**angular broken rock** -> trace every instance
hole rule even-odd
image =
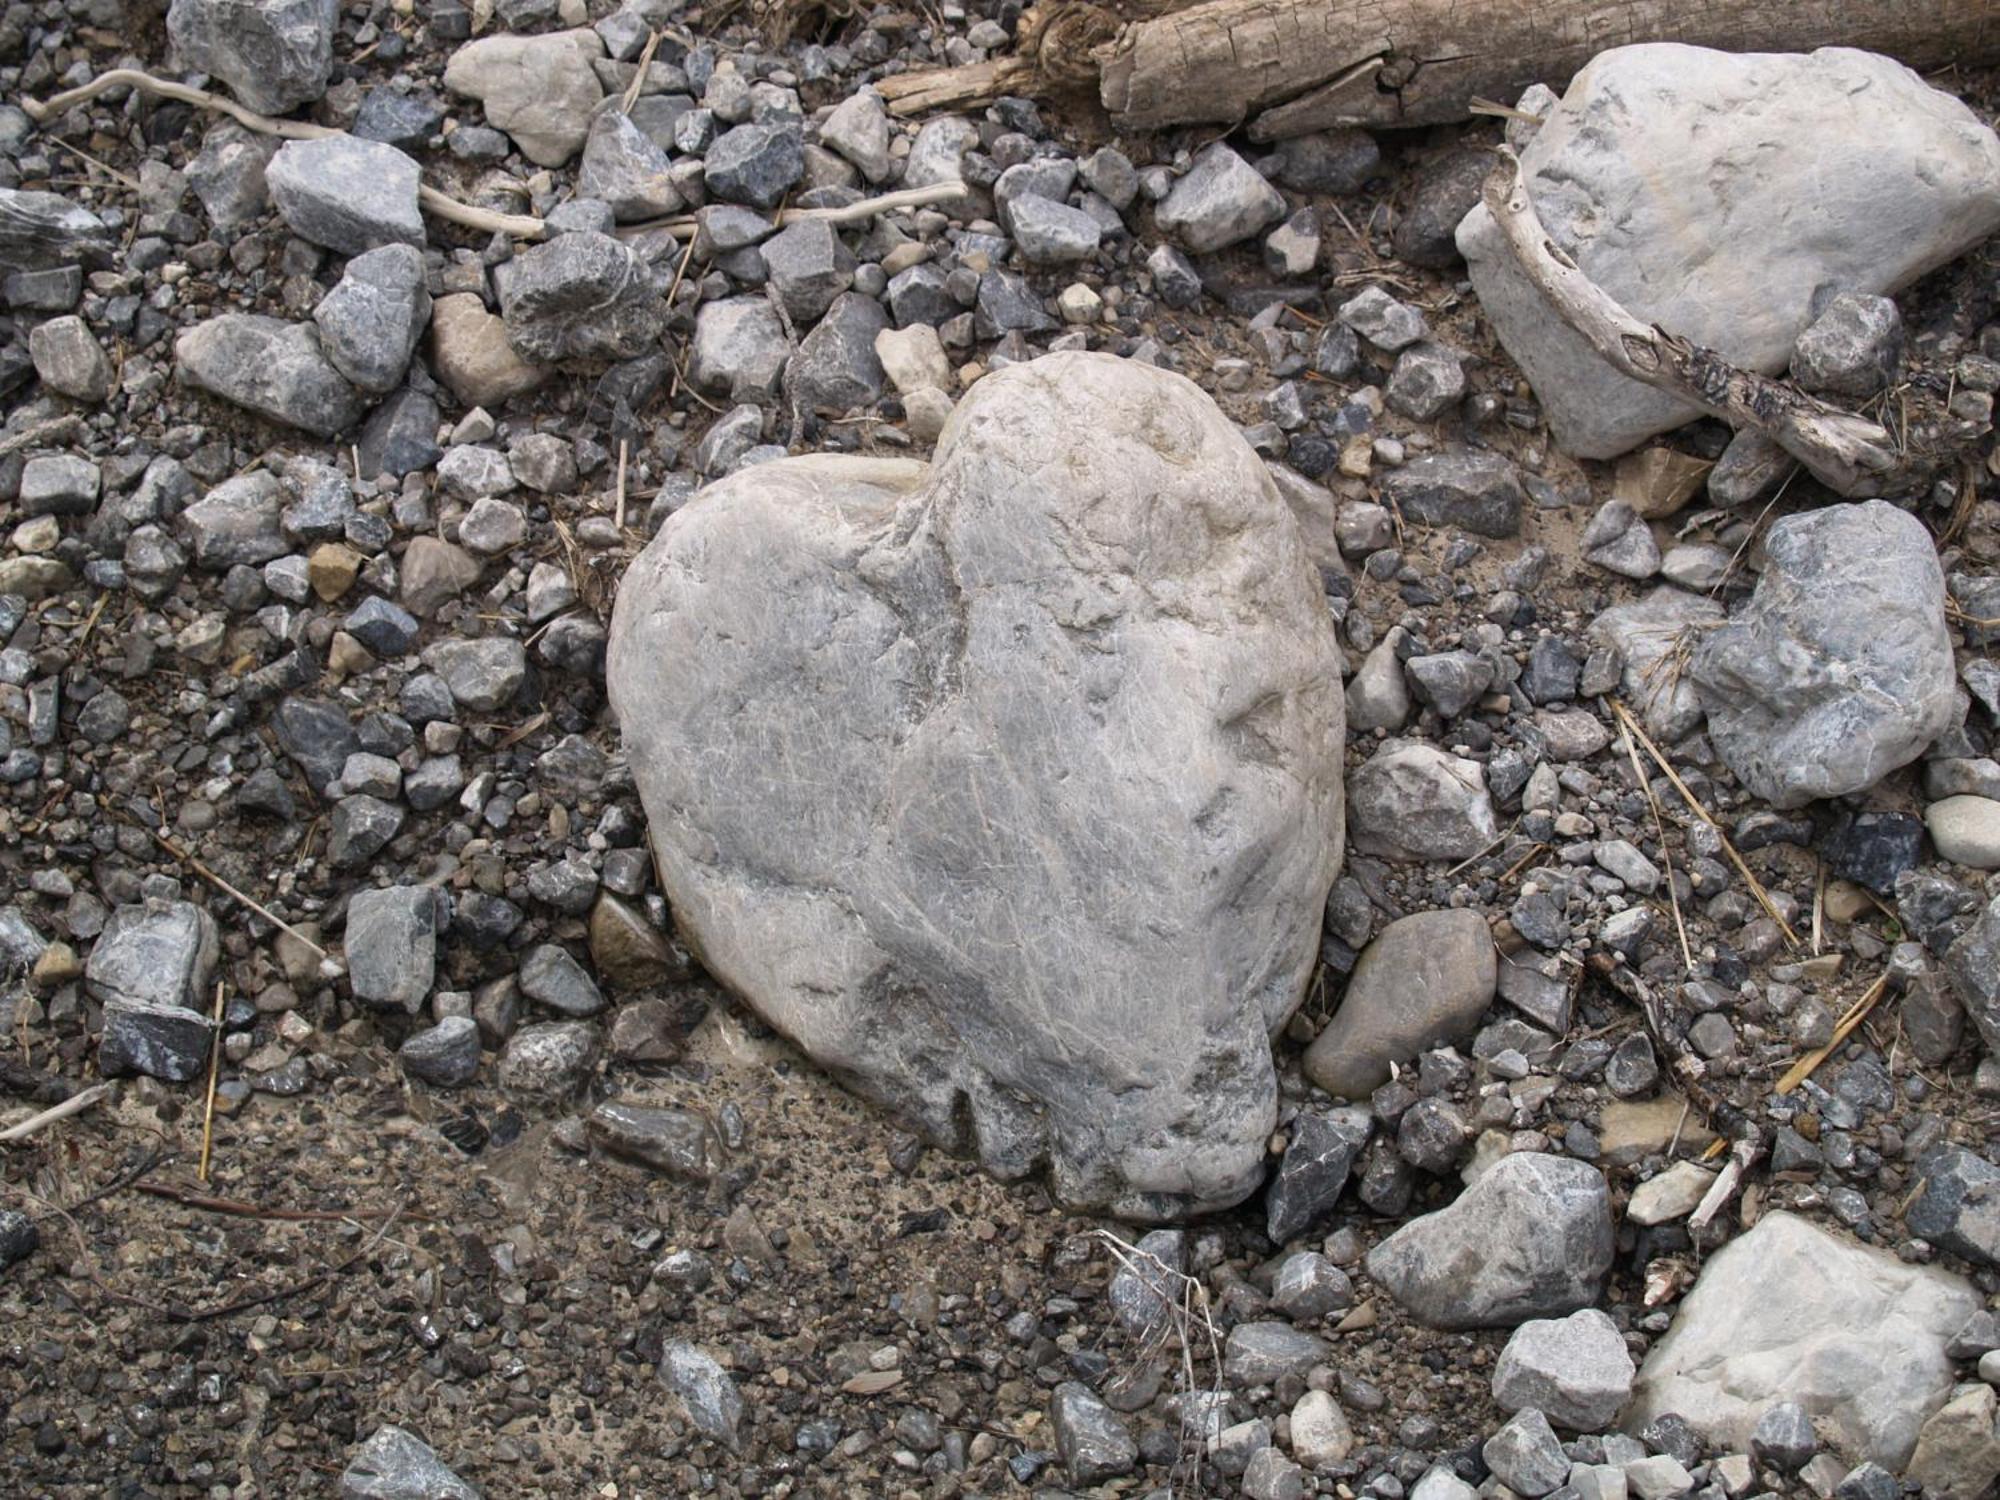
[[[1943,577],[1932,539],[1921,521],[1879,499],[1858,505],[1835,505],[1785,518],[1769,529],[1766,568],[1749,603],[1728,623],[1701,636],[1687,668],[1707,716],[1715,749],[1745,787],[1780,810],[1865,789],[1915,758],[1944,730],[1954,714],[1956,687]]]
[[[632,359],[657,344],[666,316],[664,296],[668,279],[665,270],[610,235],[589,231],[570,232],[518,254],[500,282],[502,313],[510,343],[529,360],[548,362],[573,358]]]
[[[276,421],[325,437],[336,436],[360,418],[363,408],[358,396],[325,355],[312,326],[254,314],[228,313],[215,316],[179,334],[173,352],[179,377],[185,383]]]
[[[557,167],[566,163],[587,140],[593,111],[604,93],[591,62],[604,55],[604,43],[592,29],[576,29],[532,36],[494,35],[478,38],[457,49],[446,65],[443,82],[451,92],[480,100],[489,124],[507,133],[525,156],[542,167]]]
[[[208,73],[226,84],[240,102],[259,113],[280,115],[323,95],[331,69],[333,32],[340,7],[331,0],[171,0],[166,24],[180,67]]]
[[[1368,1274],[1418,1321],[1435,1328],[1460,1329],[1513,1326],[1531,1318],[1560,1316],[1594,1303],[1612,1259],[1614,1234],[1608,1186],[1601,1172],[1585,1162],[1538,1152],[1523,1152],[1501,1158],[1446,1208],[1410,1221],[1369,1253]]]
[[[1715,1447],[1745,1452],[1759,1416],[1775,1400],[1797,1401],[1841,1454],[1901,1471],[1909,1460],[1925,1419],[1952,1391],[1953,1368],[1944,1345],[1980,1307],[1980,1297],[1966,1281],[1939,1268],[1904,1265],[1890,1254],[1834,1236],[1788,1213],[1771,1212],[1709,1260],[1666,1336],[1654,1345],[1639,1374],[1625,1422],[1632,1430],[1663,1413],[1675,1412]]]
[[[1605,50],[1574,77],[1560,105],[1521,155],[1525,182],[1550,237],[1590,278],[1639,319],[1716,351],[1737,365],[1774,375],[1785,366],[1820,289],[1891,292],[1957,257],[2000,226],[2000,141],[1965,105],[1889,58],[1845,47],[1807,54],[1729,53],[1664,43]],[[1613,371],[1529,284],[1482,204],[1468,215],[1456,234],[1482,308],[1536,392],[1559,444],[1578,457],[1608,459],[1697,416],[1696,408]]]
[[[341,1500],[480,1500],[479,1491],[458,1477],[419,1437],[394,1426],[382,1426],[357,1450],[341,1477],[339,1493]]]
[[[755,466],[707,489],[675,513],[623,579],[612,627],[608,678],[666,890],[683,934],[712,973],[854,1087],[1008,1178],[1047,1163],[1060,1198],[1145,1217],[1230,1205],[1257,1185],[1277,1103],[1268,1037],[1295,1009],[1317,950],[1323,900],[1341,859],[1339,658],[1317,578],[1295,524],[1256,456],[1209,399],[1183,378],[1100,354],[1060,354],[994,372],[973,388],[940,441],[934,464],[824,456]]]

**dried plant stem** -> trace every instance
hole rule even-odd
[[[91,1107],[108,1094],[112,1086],[108,1083],[101,1083],[78,1093],[5,1130],[0,1132],[0,1142],[13,1142],[31,1137],[48,1126]]]
[[[1722,419],[1738,430],[1756,430],[1782,446],[1830,488],[1845,496],[1880,493],[1905,466],[1891,434],[1878,424],[1826,404],[1792,386],[1731,365],[1716,353],[1660,328],[1642,323],[1595,283],[1550,238],[1537,215],[1515,155],[1502,146],[1483,193],[1484,203],[1520,268],[1557,314],[1619,372]]]
[[[212,1145],[215,1104],[219,1073],[224,1013],[224,984],[217,980],[213,1018],[214,1023],[203,1119],[201,1147],[197,1176],[204,1184],[208,1182]]]
[[[78,105],[122,87],[226,115],[254,132],[291,140],[318,140],[348,133],[308,122],[279,119],[252,111],[222,96],[131,69],[113,69],[43,102],[23,96],[19,105],[35,122],[44,124]],[[547,232],[541,219],[503,214],[460,202],[428,186],[419,185],[420,206],[434,217],[489,233],[504,233],[520,239],[540,240]]]
[[[837,226],[864,222],[884,213],[957,201],[969,191],[963,182],[952,181],[920,187],[899,189],[837,208],[784,209],[776,217],[781,226],[800,222],[821,221]],[[622,237],[651,233],[667,233],[679,240],[691,239],[697,227],[693,216],[679,216],[621,226],[618,232]]]
[[[1874,983],[1837,1022],[1832,1038],[1826,1045],[1804,1055],[1783,1075],[1774,1087],[1774,1092],[1780,1095],[1788,1094],[1797,1088],[1830,1056],[1836,1051],[1869,1014],[1887,990],[1888,978],[1886,974]]]
[[[149,830],[157,842],[177,859],[229,896],[265,919],[319,956],[323,963],[333,962],[326,949],[233,885],[157,830]]]
[[[1681,796],[1685,805],[1717,834],[1724,852],[1749,886],[1766,913],[1778,927],[1789,947],[1796,948],[1799,942],[1797,934],[1779,912],[1763,884],[1748,867],[1719,823],[1693,794],[1634,716],[1616,699],[1605,699],[1606,704],[1621,723],[1642,746]]]
[[[1159,1258],[1106,1230],[1097,1230],[1093,1235],[1105,1244],[1113,1259],[1151,1288],[1160,1302],[1160,1312],[1142,1340],[1141,1360],[1152,1360],[1171,1338],[1179,1344],[1178,1394],[1181,1398],[1182,1456],[1170,1480],[1169,1494],[1180,1493],[1178,1482],[1184,1467],[1197,1474],[1207,1446],[1206,1419],[1221,1396],[1222,1351],[1205,1287],[1195,1278],[1166,1265]],[[1205,1345],[1211,1377],[1204,1387],[1198,1372],[1198,1351]],[[1199,1428],[1191,1412],[1196,1392],[1204,1394]]]
[[[1662,857],[1667,863],[1667,885],[1672,912],[1686,970],[1692,970],[1693,964],[1690,946],[1678,899],[1671,856],[1668,846],[1662,811],[1643,767],[1628,723],[1621,719],[1621,736],[1640,788],[1645,795],[1660,844]]]

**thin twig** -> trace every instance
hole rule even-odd
[[[1760,1140],[1746,1137],[1736,1141],[1731,1150],[1730,1160],[1712,1183],[1687,1223],[1690,1231],[1700,1231],[1709,1223],[1735,1193],[1745,1174],[1761,1154]]]
[[[78,1093],[5,1130],[0,1130],[0,1142],[12,1142],[29,1138],[49,1126],[93,1106],[108,1094],[113,1086],[109,1083],[101,1083]]]
[[[1716,833],[1722,848],[1749,886],[1766,913],[1778,927],[1790,948],[1797,948],[1799,941],[1798,936],[1778,910],[1762,883],[1748,867],[1719,823],[1693,794],[1634,716],[1616,698],[1606,698],[1605,702],[1619,720],[1639,742],[1677,791],[1687,807]]]
[[[661,40],[661,33],[656,29],[649,32],[648,39],[637,62],[636,71],[620,99],[619,112],[629,115],[642,89],[646,76]]]
[[[621,535],[625,529],[629,440],[621,436],[619,443],[615,488],[615,527]]]
[[[240,1200],[206,1194],[173,1183],[145,1180],[131,1184],[136,1191],[200,1210],[234,1217],[283,1222],[345,1222],[377,1218],[392,1212],[417,1220],[426,1220],[426,1215],[407,1213],[403,1210],[342,1209],[334,1210],[313,1210],[270,1208]]]
[[[224,983],[219,978],[216,985],[211,1053],[203,1120],[200,1157],[197,1176],[204,1183],[208,1182],[216,1095],[219,1077],[224,1011]]]
[[[44,124],[80,104],[119,88],[132,88],[144,93],[226,115],[253,132],[291,140],[319,140],[344,135],[348,133],[307,122],[284,120],[258,113],[222,96],[131,69],[115,69],[42,102],[23,95],[18,102],[31,119]],[[501,214],[457,201],[426,185],[419,185],[419,204],[433,216],[477,230],[533,240],[543,239],[547,228],[539,218]]]
[[[175,1322],[196,1323],[227,1316],[287,1298],[302,1295],[345,1271],[374,1251],[397,1221],[404,1205],[400,1205],[385,1217],[378,1229],[358,1250],[341,1262],[327,1267],[297,1283],[206,1308],[190,1309],[168,1306],[164,1311]]]
[[[157,830],[148,830],[159,844],[177,859],[231,897],[265,919],[319,956],[325,964],[333,960],[327,950],[261,904],[247,895]]]
[[[1667,864],[1667,884],[1672,913],[1683,955],[1685,969],[1692,970],[1693,964],[1690,945],[1679,905],[1673,870],[1661,808],[1642,765],[1628,724],[1621,720],[1621,733],[1635,776],[1648,803],[1663,857]]]
[[[1774,1092],[1780,1095],[1789,1094],[1808,1078],[1824,1061],[1836,1051],[1869,1014],[1887,990],[1888,976],[1884,973],[1837,1022],[1832,1038],[1827,1044],[1808,1053],[1792,1065],[1774,1086]]]
[[[821,221],[838,226],[865,222],[881,214],[957,201],[970,191],[963,182],[950,181],[921,187],[899,189],[840,207],[805,209],[784,209],[776,217],[780,227],[800,222]],[[668,233],[678,240],[691,238],[696,230],[696,219],[683,215],[620,226],[617,232],[622,238],[654,233]]]

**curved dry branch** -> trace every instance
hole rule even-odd
[[[1879,493],[1890,487],[1906,463],[1891,434],[1879,425],[1821,401],[1788,384],[1734,366],[1717,353],[1636,318],[1593,281],[1550,238],[1537,216],[1514,152],[1502,147],[1484,190],[1484,202],[1523,273],[1556,312],[1619,372],[1696,406],[1738,428],[1759,431],[1780,445],[1830,488],[1843,496]]]

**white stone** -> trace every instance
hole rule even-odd
[[[1698,1206],[1715,1179],[1715,1173],[1690,1161],[1677,1161],[1663,1172],[1641,1183],[1634,1190],[1628,1203],[1625,1216],[1631,1223],[1652,1226],[1683,1218]]]

